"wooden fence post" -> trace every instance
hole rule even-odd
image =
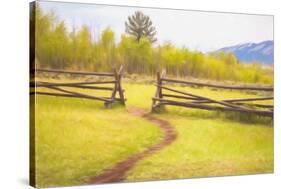
[[[157,74],[157,85],[161,86],[162,82],[161,79],[161,75],[159,71]],[[161,98],[162,98],[162,88],[160,87],[158,87],[158,97]]]
[[[111,108],[112,105],[113,104],[111,103],[115,101],[116,92],[118,88],[118,74],[116,69],[114,69],[114,75],[115,81],[111,96],[111,98],[112,102],[107,102],[104,103],[105,107],[107,108]]]
[[[160,74],[159,72],[155,73],[157,74],[156,81],[157,86],[155,94],[155,98],[158,98],[159,96],[159,91],[160,87],[158,86],[159,82]],[[156,107],[156,102],[157,102],[153,97],[152,102],[152,107],[151,111],[153,112]]]
[[[125,105],[124,90],[123,91],[121,83],[122,77],[123,66],[121,66],[118,72],[116,68],[115,67],[114,72],[115,82],[111,97],[112,101],[111,103],[109,102],[105,102],[105,106],[107,107],[111,107],[112,102],[113,102],[117,101],[116,97],[116,93],[118,93],[120,98],[117,100],[119,100],[121,104]]]
[[[123,68],[123,67],[122,64],[117,74],[118,80],[118,90],[121,104],[125,105],[124,91],[122,87],[121,80],[122,82]]]
[[[157,100],[154,99],[156,98],[160,98],[160,100],[163,96],[162,92],[162,88],[160,87],[162,84],[162,77],[164,76],[165,72],[163,71],[162,70],[161,75],[159,71],[158,70],[157,75],[156,81],[157,87],[155,95],[155,98],[152,99],[152,110],[150,111],[154,112],[156,109],[156,108],[160,107],[161,103],[157,104]]]
[[[162,86],[162,82],[166,74],[166,70],[164,68],[161,73],[162,74],[159,74],[158,78],[159,77],[157,85],[158,84],[161,86]],[[160,87],[159,94],[159,98],[163,98],[162,88]]]

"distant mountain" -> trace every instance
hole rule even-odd
[[[241,44],[233,46],[225,47],[218,50],[219,51],[230,52],[234,53],[237,58],[241,61],[247,63],[255,61],[257,61],[264,64],[273,64],[274,62],[274,42],[270,40],[266,41],[265,41],[258,43],[249,43]]]

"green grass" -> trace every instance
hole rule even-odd
[[[167,179],[214,176],[262,173],[273,172],[273,131],[271,118],[235,113],[224,113],[213,111],[201,110],[178,107],[166,106],[164,110],[154,116],[170,121],[174,125],[178,135],[177,140],[168,147],[138,163],[136,167],[127,174],[127,181],[135,181],[161,179]],[[259,95],[253,93],[242,93],[241,91],[227,90],[213,90],[206,88],[198,88],[174,86],[174,88],[190,92],[194,94],[207,96],[216,99],[239,98],[255,97]],[[151,100],[151,96],[155,94],[155,87],[149,85],[131,84],[127,84],[127,92],[130,98],[132,104],[149,109],[151,104],[142,103]],[[271,104],[273,101],[265,101],[264,104]],[[137,89],[142,92],[137,92]]]
[[[214,119],[201,119],[189,117],[184,117],[176,115],[169,115],[165,114],[158,117],[168,120],[174,125],[178,133],[178,137],[176,141],[169,146],[158,153],[138,163],[134,169],[127,174],[127,181],[151,180],[156,179],[163,179],[184,178],[210,176],[235,175],[238,174],[264,173],[273,171],[273,129],[264,125],[250,124],[241,123],[213,118]]]
[[[43,187],[47,186],[70,185],[84,184],[89,178],[101,173],[104,169],[112,167],[116,163],[135,153],[142,151],[148,146],[157,142],[161,137],[161,133],[158,128],[146,121],[140,118],[129,115],[123,107],[115,107],[112,109],[105,109],[102,103],[96,101],[55,97],[37,96],[36,101],[37,108],[36,111],[36,160],[37,186]]]
[[[132,116],[126,112],[125,108],[117,105],[110,109],[105,109],[102,103],[96,101],[55,97],[38,96],[36,114],[36,143],[37,180],[39,186],[72,185],[85,183],[89,178],[99,174],[105,169],[111,167],[116,163],[135,153],[142,151],[148,146],[158,142],[162,136],[160,130],[152,124],[140,118]],[[139,162],[134,169],[127,173],[127,181],[180,178],[258,173],[273,172],[273,133],[272,120],[267,118],[236,113],[222,113],[214,111],[199,110],[177,107],[166,106],[163,112],[153,115],[169,121],[174,125],[179,137],[169,146],[155,154]],[[149,111],[152,103],[151,98],[155,93],[156,88],[148,81],[147,84],[139,83],[135,84],[125,80],[124,85],[127,106],[134,106],[144,108]],[[256,97],[265,94],[247,93],[231,90],[213,90],[205,88],[198,88],[174,86],[174,88],[217,99]],[[105,92],[94,93],[103,96]],[[91,94],[90,90],[85,90],[87,94]],[[272,101],[267,101],[266,104],[272,104]],[[110,91],[105,94],[110,97]]]

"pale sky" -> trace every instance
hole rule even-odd
[[[120,40],[121,35],[125,32],[125,22],[128,16],[133,14],[136,11],[141,11],[146,15],[150,16],[153,23],[156,28],[158,43],[162,44],[164,41],[169,41],[179,47],[186,47],[193,50],[198,50],[204,52],[215,50],[226,46],[230,46],[250,42],[260,42],[266,40],[273,40],[273,16],[261,15],[234,14],[228,13],[205,12],[199,11],[177,10],[149,8],[127,7],[87,4],[40,1],[39,2],[39,6],[46,12],[53,10],[58,16],[60,20],[64,20],[69,29],[75,26],[77,29],[83,25],[88,25],[93,33],[93,36],[99,37],[96,35],[109,26],[116,34],[116,41]]]

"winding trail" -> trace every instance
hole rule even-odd
[[[177,135],[176,131],[175,131],[173,126],[167,121],[157,118],[149,114],[143,109],[135,107],[129,107],[128,112],[133,115],[136,116],[142,117],[148,121],[153,123],[161,129],[164,134],[163,138],[160,142],[149,147],[145,150],[144,151],[137,154],[135,154],[122,161],[118,163],[113,167],[104,171],[103,173],[97,176],[92,178],[89,180],[89,184],[108,183],[115,182],[119,182],[124,180],[127,172],[128,171],[133,168],[133,167],[137,162],[150,155],[160,150],[166,146],[170,144],[176,139]]]

